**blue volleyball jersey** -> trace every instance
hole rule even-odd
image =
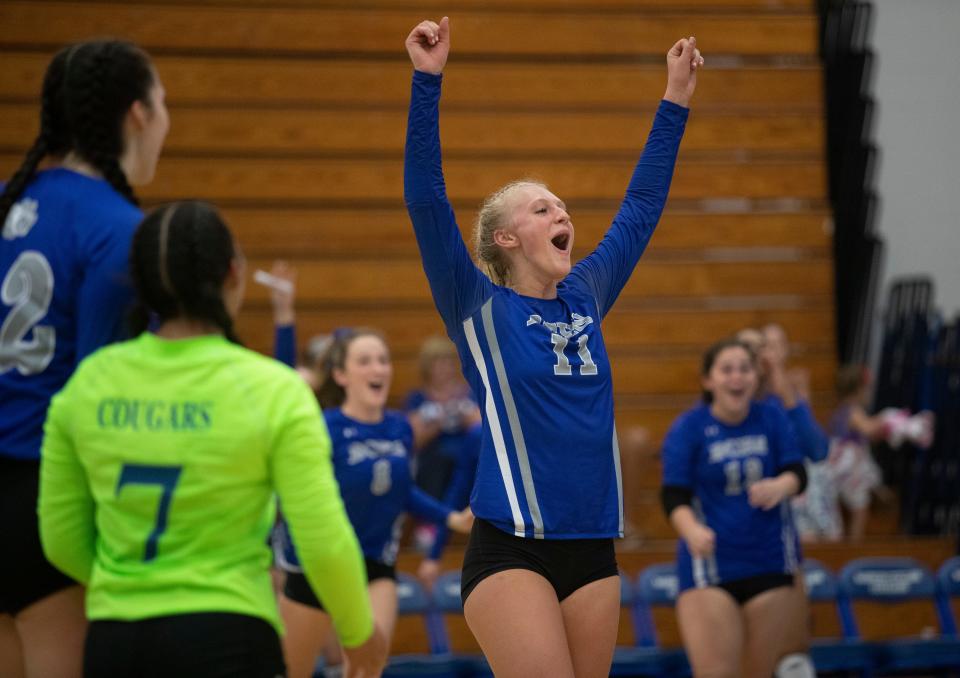
[[[770,510],[750,507],[747,491],[750,484],[760,479],[776,477],[786,466],[802,462],[803,457],[791,425],[781,409],[773,405],[754,402],[745,420],[737,425],[729,425],[714,418],[708,405],[700,405],[684,413],[674,422],[663,443],[663,484],[688,488],[694,493],[694,509],[699,519],[716,533],[716,547],[712,558],[692,558],[685,541],[680,538],[677,549],[678,571],[681,589],[708,586],[762,574],[793,572],[797,566],[796,542],[788,501]]]
[[[445,191],[441,162],[438,110],[441,76],[414,72],[405,159],[405,197],[435,304],[459,353],[464,374],[483,411],[483,440],[471,504],[474,513],[510,534],[538,538],[597,538],[623,536],[621,473],[614,425],[611,368],[599,325],[628,280],[657,223],[665,203],[689,109],[662,101],[642,155],[629,184],[625,199],[608,232],[595,251],[578,263],[559,285],[556,299],[530,298],[492,283],[474,264],[463,241]]]
[[[61,167],[39,172],[9,212],[0,237],[0,431],[0,455],[23,459],[38,459],[45,416],[51,397],[64,386],[79,361],[99,347],[124,337],[124,320],[133,298],[128,272],[130,244],[142,213],[102,179],[92,178]]]
[[[398,412],[386,412],[381,422],[374,424],[359,422],[345,415],[337,408],[323,411],[332,443],[334,472],[348,516],[355,530],[365,557],[388,564],[395,564],[403,515],[408,512],[429,521],[444,524],[451,510],[418,489],[414,484],[410,464],[413,434],[407,419]],[[278,558],[282,568],[291,571],[300,571],[299,560],[285,524],[279,530]]]

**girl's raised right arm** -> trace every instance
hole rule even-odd
[[[415,70],[413,78],[405,153],[404,192],[409,215],[413,224],[424,267],[436,306],[448,328],[456,328],[463,319],[472,313],[489,294],[488,289],[492,284],[475,266],[459,231],[452,208],[447,198],[442,168],[439,132],[439,102],[443,69],[449,53],[450,41],[449,19],[444,17],[439,24],[425,20],[414,28],[406,39],[406,46]]]

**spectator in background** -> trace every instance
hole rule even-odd
[[[269,274],[257,270],[253,280],[269,288],[275,333],[274,340],[274,358],[295,369],[316,394],[320,385],[321,358],[332,341],[331,335],[316,335],[309,340],[297,363],[297,355],[296,318],[295,307],[297,271],[284,260],[276,260],[273,265]]]
[[[460,502],[462,491],[458,489],[457,496],[447,497],[457,471],[468,462],[465,457],[476,456],[469,447],[474,440],[468,432],[480,422],[480,411],[461,372],[456,347],[448,338],[433,335],[422,343],[418,358],[421,387],[408,395],[404,407],[414,435],[416,483],[427,494],[437,499],[450,500],[451,505]],[[428,551],[435,543],[436,532],[432,525],[420,525],[415,533],[417,544]]]
[[[840,503],[849,511],[850,521],[847,536],[856,542],[864,536],[870,512],[871,496],[876,493],[885,496],[881,471],[874,459],[870,449],[871,442],[885,441],[895,448],[900,448],[906,441],[923,449],[932,445],[933,415],[928,412],[912,415],[904,410],[887,409],[874,416],[868,414],[866,408],[870,398],[872,382],[869,371],[861,365],[846,365],[838,371],[836,386],[839,405],[831,418],[829,428],[831,447],[826,469],[834,489],[830,495],[829,517],[822,528],[829,537],[841,532],[843,522]]]

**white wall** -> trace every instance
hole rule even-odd
[[[878,299],[878,312],[885,304],[890,278],[912,274],[928,274],[935,280],[935,304],[950,317],[960,309],[960,39],[960,0],[874,0],[875,18],[871,42],[877,58],[874,69],[873,92],[877,105],[872,137],[882,153],[876,178],[881,204],[876,226],[887,247]]]

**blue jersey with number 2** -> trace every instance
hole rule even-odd
[[[40,171],[8,213],[0,239],[0,433],[0,455],[23,459],[39,459],[43,423],[51,397],[62,388],[81,359],[100,347],[123,337],[124,320],[133,296],[129,283],[128,264],[131,239],[143,213],[104,181],[61,168]]]

